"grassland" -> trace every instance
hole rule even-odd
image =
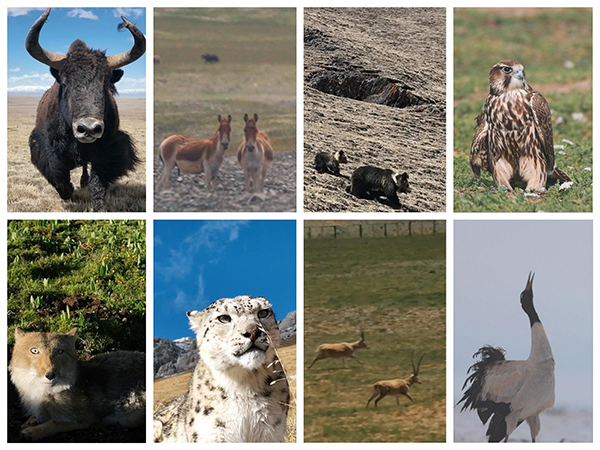
[[[286,442],[296,442],[296,349],[296,345],[281,348],[278,351],[285,368],[288,378],[291,394],[291,402],[287,422],[287,431]],[[161,405],[165,405],[188,391],[188,383],[192,372],[190,372],[163,379],[157,379],[154,383],[154,411]]]
[[[176,133],[200,138],[212,136],[217,126],[217,115],[232,115],[232,155],[243,138],[243,114],[258,114],[260,127],[269,134],[275,151],[293,151],[296,145],[296,52],[295,9],[196,8],[188,9],[182,8],[174,9],[156,8],[155,13],[155,53],[160,55],[161,63],[155,65],[154,120],[155,148],[168,135]],[[205,63],[201,56],[206,53],[219,55],[220,63]]]
[[[357,341],[362,326],[369,349],[359,351],[356,355],[363,365],[347,360],[348,369],[344,369],[340,360],[319,360],[311,370],[305,370],[304,401],[305,442],[445,442],[445,366],[445,236],[431,236],[371,239],[323,239],[305,240],[305,368],[314,360],[314,351],[320,343]],[[393,398],[384,398],[376,409],[372,405],[367,409],[365,405],[372,392],[372,385],[379,380],[409,377],[411,373],[411,353],[414,349],[417,357],[425,353],[420,375],[422,383],[411,388],[414,404],[401,397],[399,407]]]
[[[33,221],[10,221],[8,226],[7,247],[8,269],[8,344],[13,343],[15,326],[28,330],[64,332],[77,325],[80,350],[89,355],[114,349],[145,350],[145,263],[145,221],[109,221],[37,220]]]
[[[521,212],[544,211],[592,211],[592,18],[591,9],[578,8],[574,9],[545,8],[535,9],[455,9],[454,58],[454,211],[517,211]],[[489,87],[487,79],[489,69],[497,62],[504,59],[515,59],[524,64],[529,84],[544,95],[552,109],[555,146],[564,146],[555,148],[556,163],[573,179],[574,185],[569,189],[559,190],[559,186],[553,186],[545,194],[524,196],[524,183],[517,183],[515,192],[496,188],[490,173],[484,172],[480,180],[475,180],[470,171],[469,164],[470,144],[474,134],[475,118],[483,106]]]

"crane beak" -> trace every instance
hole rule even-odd
[[[527,290],[531,291],[534,279],[535,273],[531,272],[530,272],[525,290],[527,291]]]

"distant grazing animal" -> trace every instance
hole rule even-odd
[[[520,298],[522,308],[529,318],[531,330],[531,349],[528,359],[524,361],[506,361],[503,349],[486,345],[475,353],[474,358],[479,356],[480,360],[473,364],[468,371],[469,375],[463,386],[464,394],[458,403],[464,402],[461,412],[467,409],[476,409],[481,422],[485,425],[490,420],[486,434],[489,438],[489,442],[507,442],[510,435],[524,420],[528,422],[533,443],[541,428],[539,414],[545,410],[553,407],[555,399],[555,363],[551,347],[542,324],[534,307],[532,286],[535,274],[530,273],[525,288]]]
[[[204,54],[201,56],[205,61],[205,63],[215,63],[220,62],[220,61],[219,57],[215,54]]]
[[[358,341],[347,343],[321,344],[317,349],[317,355],[308,368],[309,370],[314,365],[316,361],[331,358],[342,358],[344,368],[346,367],[345,358],[351,358],[362,364],[353,354],[356,350],[369,348],[365,341],[364,332],[361,332],[361,339]]]
[[[479,180],[481,169],[491,172],[496,186],[503,186],[512,191],[511,180],[524,180],[528,191],[545,191],[548,177],[565,181],[572,181],[563,171],[555,167],[551,111],[544,97],[527,84],[523,65],[514,59],[498,62],[489,72],[490,91],[482,111],[476,118],[477,125],[471,148],[470,164],[473,175]]]
[[[356,169],[351,176],[351,184],[347,187],[347,191],[358,198],[373,199],[377,199],[381,196],[384,195],[394,208],[400,208],[400,202],[397,193],[410,193],[411,189],[408,180],[408,173],[401,174],[388,169],[382,169],[371,166],[363,166]]]
[[[320,173],[328,173],[333,175],[342,177],[349,178],[349,177],[340,174],[340,169],[339,167],[340,163],[347,163],[348,161],[345,153],[342,149],[333,154],[333,156],[326,152],[320,152],[315,156],[315,160],[314,162],[316,171]]]
[[[244,130],[245,136],[244,140],[240,145],[238,149],[238,161],[244,172],[246,188],[248,192],[263,192],[266,174],[273,161],[273,152],[270,140],[266,133],[257,129],[256,125],[258,118],[257,114],[250,118],[245,113],[244,118],[245,126]]]
[[[411,363],[413,368],[413,372],[407,379],[396,379],[379,381],[373,385],[373,394],[366,404],[366,408],[374,398],[375,400],[375,407],[377,407],[378,402],[388,395],[392,395],[396,397],[396,404],[399,405],[399,395],[403,395],[413,402],[415,401],[413,399],[408,393],[410,387],[414,384],[422,384],[418,377],[422,360],[425,355],[422,355],[416,368],[414,364],[413,355],[411,355]]]
[[[217,115],[219,125],[212,137],[207,139],[196,139],[178,135],[169,136],[159,146],[159,157],[164,166],[157,182],[159,192],[168,184],[171,171],[176,166],[186,174],[196,174],[205,173],[206,187],[208,191],[216,191],[215,179],[229,144],[231,129],[230,124],[232,119],[230,114],[227,118]]]
[[[160,64],[161,60],[159,55],[154,55],[154,64]]]
[[[187,312],[191,327],[196,334],[199,359],[189,383],[189,391],[154,413],[154,442],[203,443],[284,442],[286,434],[286,421],[290,403],[290,393],[287,379],[276,351],[279,341],[279,328],[270,302],[264,297],[243,296],[217,300],[202,311]]]
[[[65,334],[41,332],[26,332],[16,328],[15,333],[15,343],[9,367],[10,377],[19,394],[23,411],[30,417],[21,427],[21,435],[25,440],[36,441],[60,433],[84,429],[101,425],[107,426],[116,425],[127,428],[145,425],[145,353],[129,351],[115,351],[97,355],[86,361],[79,361],[75,345],[76,327]]]
[[[26,49],[33,58],[49,66],[56,81],[50,89],[45,92],[38,106],[36,125],[29,138],[31,161],[57,191],[63,200],[71,199],[74,189],[70,179],[70,170],[82,166],[81,188],[88,185],[94,211],[104,211],[106,191],[109,185],[133,169],[139,161],[131,137],[119,129],[119,116],[115,98],[116,92],[115,83],[121,79],[123,72],[120,68],[140,58],[145,53],[145,36],[130,21],[123,17],[119,28],[127,28],[134,37],[134,46],[126,52],[107,57],[104,52],[88,48],[84,42],[76,40],[72,43],[66,55],[55,54],[42,48],[39,43],[39,34],[50,13],[48,8],[33,25],[26,38]],[[88,177],[87,166],[91,162],[91,173]]]

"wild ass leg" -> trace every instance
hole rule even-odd
[[[165,160],[161,157],[163,164],[163,169],[157,181],[157,190],[160,191],[164,189],[169,182],[170,174],[173,169],[177,164],[174,157],[170,160]],[[177,167],[179,171],[179,166],[177,166]]]

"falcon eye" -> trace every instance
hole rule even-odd
[[[506,73],[507,73],[507,74],[512,72],[512,68],[508,67],[507,68],[506,66],[501,69]]]
[[[31,348],[30,350],[32,354],[39,354],[39,350],[36,348]]]
[[[228,323],[231,321],[231,317],[228,315],[222,315],[217,317],[217,320],[222,323]]]
[[[263,309],[265,310],[260,310],[257,315],[258,317],[262,319],[268,317],[270,314],[271,313],[269,309]]]

